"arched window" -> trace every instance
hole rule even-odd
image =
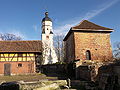
[[[89,50],[87,50],[86,53],[86,60],[91,60],[91,54]]]

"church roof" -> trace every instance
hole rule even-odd
[[[34,40],[30,41],[0,41],[0,52],[40,52],[41,54],[42,50],[42,42],[39,40]]]
[[[71,28],[74,30],[76,29],[87,30],[114,30],[112,29],[98,25],[87,20],[84,20],[77,25]]]
[[[45,16],[42,20],[42,22],[45,21],[52,21],[48,16],[48,12],[45,12]]]
[[[45,21],[53,21],[48,17],[44,17],[42,20],[42,22]]]
[[[83,20],[83,21],[78,24],[78,25],[71,27],[71,28],[65,37],[63,41],[65,41],[69,36],[72,32],[104,32],[102,33],[106,32],[104,33],[109,33],[113,31],[113,29],[112,29],[98,25],[87,20]]]

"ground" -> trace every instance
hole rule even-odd
[[[14,90],[34,90],[32,89],[39,90],[58,90],[58,89],[60,90],[61,87],[64,87],[64,85],[67,85],[67,81],[65,80],[59,80],[59,78],[54,76],[48,76],[44,74],[37,73],[37,74],[26,75],[22,75],[6,76],[0,76],[0,90],[9,90],[7,89]]]
[[[4,81],[8,82],[19,81],[37,81],[47,79],[57,79],[57,77],[47,77],[46,75],[42,74],[33,74],[29,75],[22,75],[8,76],[0,76],[0,82],[6,82]]]

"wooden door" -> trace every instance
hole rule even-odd
[[[11,64],[4,64],[4,74],[5,76],[10,75],[11,75]]]
[[[28,64],[28,73],[33,73],[33,70],[32,67],[33,69],[32,64]]]

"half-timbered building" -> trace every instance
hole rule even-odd
[[[41,57],[42,51],[42,42],[39,40],[35,40],[31,41],[0,41],[0,75],[11,75],[26,74],[35,73],[37,70],[37,68],[40,63],[40,61],[42,61],[40,57]]]

